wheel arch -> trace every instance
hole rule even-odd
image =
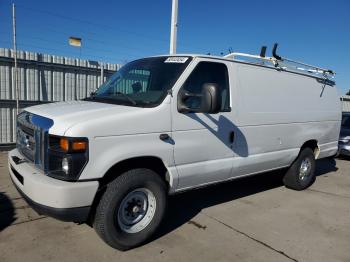
[[[165,181],[167,188],[168,194],[174,185],[175,180],[175,176],[171,173],[168,167],[162,159],[156,156],[140,156],[138,157],[133,157],[119,161],[113,165],[105,172],[104,176],[99,179],[99,188],[95,196],[89,215],[87,222],[90,226],[92,226],[97,206],[101,198],[106,190],[106,185],[120,175],[125,172],[131,169],[140,168],[149,168],[155,172]]]
[[[301,146],[299,154],[304,148],[309,148],[313,150],[315,157],[315,159],[317,159],[320,153],[320,149],[318,143],[319,142],[315,139],[312,139],[307,141]]]
[[[99,179],[100,184],[100,188],[104,186],[121,174],[131,169],[140,168],[147,168],[152,170],[158,174],[166,183],[169,190],[172,185],[173,185],[174,179],[169,169],[162,159],[156,156],[141,156],[137,157],[134,157],[122,160],[116,163],[108,169],[104,176]]]

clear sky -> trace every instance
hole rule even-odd
[[[179,0],[178,53],[209,53],[217,55],[228,52],[229,47],[238,52],[259,53],[261,45],[268,45],[268,55],[274,42],[280,43],[279,53],[283,56],[308,63],[332,69],[337,72],[336,80],[340,95],[344,94],[350,87],[350,0],[315,1],[295,0],[291,1],[271,0]],[[80,58],[116,63],[121,63],[145,56],[169,53],[170,18],[171,14],[171,0],[88,1],[78,0],[13,0],[17,6],[17,21],[18,49],[74,57],[80,57],[79,49],[68,45],[68,36],[76,36],[84,39]],[[0,0],[0,47],[10,48],[12,44],[11,0]]]

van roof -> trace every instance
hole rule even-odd
[[[272,69],[295,74],[302,76],[315,78],[316,79],[322,83],[328,85],[333,86],[335,85],[335,81],[329,79],[327,76],[323,75],[317,75],[297,70],[294,70],[290,68],[282,67],[277,67],[275,66],[257,62],[246,61],[238,59],[226,58],[221,56],[209,55],[198,54],[190,53],[179,53],[175,54],[168,54],[153,56],[151,57],[182,57],[203,58],[217,60],[250,65]]]

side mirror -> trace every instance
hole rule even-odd
[[[178,111],[182,113],[205,113],[214,114],[219,112],[221,107],[221,100],[219,94],[219,88],[217,84],[213,83],[206,83],[202,85],[201,94],[194,94],[190,93],[185,90],[180,91],[178,98]],[[190,108],[185,105],[185,100],[192,97],[196,97],[200,100],[200,104],[198,108]]]
[[[204,83],[202,87],[202,93],[201,106],[200,108],[201,112],[206,113],[210,113],[214,114],[219,112],[221,107],[221,100],[219,94],[219,88],[217,84],[213,83]]]

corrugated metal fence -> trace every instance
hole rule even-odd
[[[107,63],[103,64],[98,62],[50,55],[31,52],[17,51],[18,63],[18,78],[17,82],[20,90],[20,107],[24,108],[28,106],[44,103],[58,101],[65,101],[81,99],[85,97],[97,88],[101,83],[101,65],[103,65],[103,82],[113,73],[120,68],[120,65]],[[0,48],[0,144],[15,143],[15,119],[16,109],[14,77],[14,67],[13,50],[9,49]],[[341,98],[343,111],[350,112],[350,96],[344,96]],[[140,77],[147,78],[147,72],[135,72]],[[130,84],[126,83],[121,83],[121,88],[130,88]],[[143,79],[138,79],[144,88]]]
[[[43,54],[31,52],[17,51],[18,65],[18,82],[20,93],[20,107],[23,108],[33,105],[50,102],[75,100],[84,98],[98,87],[102,82],[101,74],[104,81],[113,73],[120,68],[120,65],[106,63],[102,64],[98,62]],[[0,48],[0,144],[15,142],[15,129],[16,97],[14,81],[14,50],[8,49]],[[103,65],[103,70],[100,69]]]
[[[350,112],[350,96],[343,96],[342,98],[341,96],[342,106],[342,111],[345,112]]]

